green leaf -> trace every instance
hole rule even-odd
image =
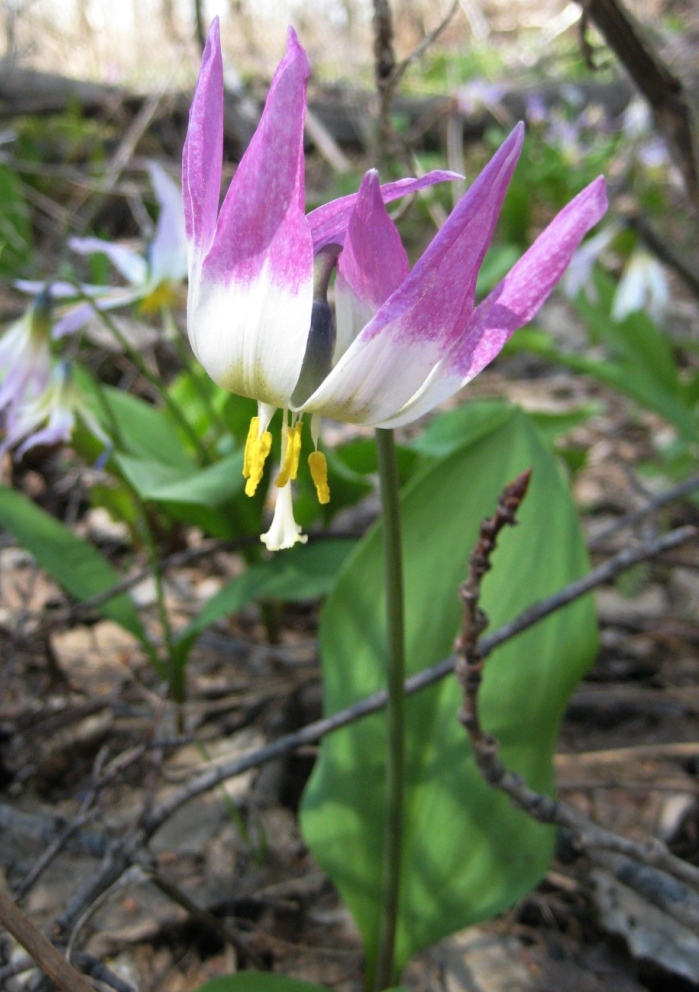
[[[317,599],[331,590],[344,563],[356,543],[351,540],[326,540],[300,546],[250,566],[244,573],[225,585],[187,626],[178,638],[177,647],[180,662],[185,658],[197,638],[207,627],[226,616],[234,613],[255,600],[263,598],[294,602]]]
[[[80,600],[85,600],[106,591],[119,582],[121,577],[92,545],[73,534],[69,529],[18,492],[8,487],[0,486],[0,525],[10,532],[35,558],[39,565],[73,596]],[[124,593],[107,601],[98,608],[99,612],[113,620],[145,644],[147,639],[134,602]]]
[[[378,464],[375,443],[373,439],[365,438],[359,438],[333,449],[334,462],[340,461],[351,471],[360,475],[376,474],[378,470]],[[418,460],[414,450],[404,445],[396,445],[396,451],[399,473],[401,480],[405,481],[412,473]]]
[[[251,500],[243,494],[245,480],[242,474],[243,451],[237,451],[204,468],[199,468],[186,461],[178,466],[117,453],[112,460],[127,482],[144,500],[155,502],[172,517],[188,524],[201,527],[207,534],[223,539],[231,538],[259,530],[262,493]]]
[[[591,302],[582,292],[575,302],[575,308],[587,323],[590,335],[597,335],[609,349],[609,360],[601,362],[574,356],[556,356],[558,360],[577,370],[591,374],[601,381],[617,389],[645,407],[658,413],[676,426],[686,440],[696,439],[697,423],[692,404],[687,402],[687,395],[682,384],[669,342],[645,312],[635,312],[621,321],[614,321],[610,315],[615,287],[609,278],[599,271],[595,276],[596,302]]]
[[[100,385],[84,368],[76,369],[76,379],[91,409],[113,441],[117,450],[134,457],[150,460],[181,468],[188,466],[194,467],[196,463],[189,450],[183,443],[162,409],[115,388]]]
[[[581,406],[565,411],[558,412],[554,411],[529,411],[528,415],[533,424],[537,427],[541,435],[549,444],[554,445],[559,436],[568,433],[591,417],[599,415],[603,409],[599,403],[588,403]]]
[[[18,175],[7,166],[0,164],[0,274],[7,277],[16,275],[18,268],[30,260],[32,246],[30,217]]]
[[[413,449],[421,454],[432,458],[443,457],[491,432],[511,416],[511,408],[507,402],[499,400],[484,400],[468,403],[435,417],[424,432],[413,444]]]
[[[432,461],[405,487],[402,503],[405,567],[407,667],[412,674],[450,655],[460,620],[458,593],[483,518],[492,515],[503,486],[528,467],[534,468],[530,490],[518,516],[520,523],[503,534],[484,585],[483,602],[493,629],[586,572],[588,563],[576,511],[554,456],[522,410],[512,409],[492,419],[490,428],[437,462]],[[552,852],[554,832],[537,824],[482,781],[457,715],[461,696],[452,677],[407,700],[405,823],[404,861],[395,960],[397,976],[411,954],[454,931],[502,911],[528,891],[545,872]],[[376,963],[384,821],[385,714],[377,714],[326,737],[303,800],[301,823],[306,841],[350,908],[363,935],[370,979]],[[501,741],[503,761],[536,789],[550,793],[553,787],[552,757],[559,723],[572,689],[596,656],[596,632],[593,602],[588,598],[566,608],[499,649],[487,662],[481,697],[483,724]],[[369,533],[348,562],[324,608],[320,630],[326,713],[334,713],[384,686],[385,602],[380,526]]]
[[[591,301],[585,293],[581,293],[573,305],[588,325],[590,333],[598,336],[609,348],[611,356],[621,363],[627,363],[646,369],[658,386],[674,394],[679,394],[680,384],[677,367],[668,341],[645,311],[636,311],[621,321],[612,320],[611,313],[616,287],[610,278],[598,270],[594,274],[595,302]]]
[[[196,504],[212,508],[224,505],[243,490],[245,481],[242,474],[243,452],[236,452],[211,465],[201,469],[187,464],[178,466],[122,455],[115,456],[115,461],[128,481],[143,499],[161,502]]]
[[[193,992],[329,992],[327,987],[296,979],[290,978],[284,975],[266,972],[242,971],[232,975],[215,978],[196,988]]]

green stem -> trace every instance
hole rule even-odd
[[[400,486],[393,430],[377,429],[376,436],[383,519],[387,617],[387,684],[388,692],[387,715],[386,812],[382,882],[382,902],[377,967],[374,985],[376,992],[390,987],[394,981],[394,947],[399,905],[403,825],[404,753],[404,690],[405,668],[403,581],[399,495]]]

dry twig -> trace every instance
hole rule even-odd
[[[22,912],[4,891],[0,888],[0,922],[28,952],[45,973],[50,977],[63,992],[94,992],[93,987],[82,974],[73,967]]]
[[[455,644],[458,657],[455,671],[461,685],[463,703],[459,718],[469,735],[477,764],[485,780],[492,786],[506,793],[515,804],[539,822],[561,826],[572,832],[580,850],[591,856],[597,850],[611,851],[668,874],[690,889],[699,889],[699,868],[674,856],[662,842],[653,838],[640,843],[621,836],[596,824],[573,807],[532,790],[521,777],[509,771],[498,757],[499,741],[484,731],[480,724],[478,695],[483,667],[484,651],[479,648],[479,637],[487,625],[487,617],[479,606],[480,588],[483,577],[490,566],[490,557],[495,548],[497,536],[504,526],[514,524],[516,512],[526,492],[527,476],[521,476],[504,490],[494,516],[482,524],[480,538],[470,560],[469,575],[461,590],[464,606],[462,633]],[[679,913],[685,913],[681,899]]]

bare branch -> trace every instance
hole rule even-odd
[[[64,992],[94,992],[93,987],[81,973],[77,971],[47,939],[4,891],[0,888],[0,922],[28,952],[40,967],[56,984]]]
[[[640,843],[621,836],[596,824],[573,807],[532,790],[522,778],[507,769],[498,756],[499,744],[497,739],[482,730],[479,714],[479,692],[485,652],[479,648],[478,639],[489,620],[479,605],[481,582],[490,565],[490,557],[495,548],[496,538],[502,527],[515,522],[514,515],[526,491],[527,477],[521,477],[504,490],[495,515],[482,524],[479,540],[470,558],[469,575],[461,590],[464,606],[462,633],[456,644],[458,659],[455,669],[462,691],[462,709],[458,717],[469,735],[477,765],[484,779],[493,787],[506,793],[516,805],[537,821],[567,828],[574,834],[578,847],[586,853],[595,850],[611,851],[668,874],[688,887],[699,888],[699,868],[673,855],[661,841],[653,838]],[[675,915],[681,922],[696,925],[698,917],[690,897],[679,900]],[[695,532],[694,528],[682,528]]]

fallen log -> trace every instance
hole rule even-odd
[[[121,120],[126,127],[150,97],[133,93],[118,87],[74,79],[18,66],[0,61],[0,122],[27,115],[52,115],[77,107],[86,116]],[[393,105],[393,113],[406,122],[409,139],[417,147],[433,148],[442,144],[447,116],[456,115],[462,119],[464,140],[479,139],[495,117],[487,108],[467,113],[460,107],[457,95],[431,96],[398,96]],[[374,96],[370,92],[337,88],[316,92],[308,102],[313,114],[337,144],[345,148],[361,150],[371,146],[371,109]],[[225,92],[224,135],[226,155],[238,159],[249,142],[262,106],[244,93]],[[176,92],[164,96],[151,124],[151,131],[163,140],[166,151],[177,155],[181,148],[169,147],[184,140],[191,98],[189,93]],[[526,119],[528,99],[533,94],[549,109],[566,104],[571,86],[549,84],[508,90],[498,102],[497,119],[506,123]],[[591,80],[575,85],[581,108],[590,104],[601,104],[610,117],[617,117],[626,107],[633,91],[625,78],[606,83]],[[170,137],[166,138],[163,125],[166,121]]]

